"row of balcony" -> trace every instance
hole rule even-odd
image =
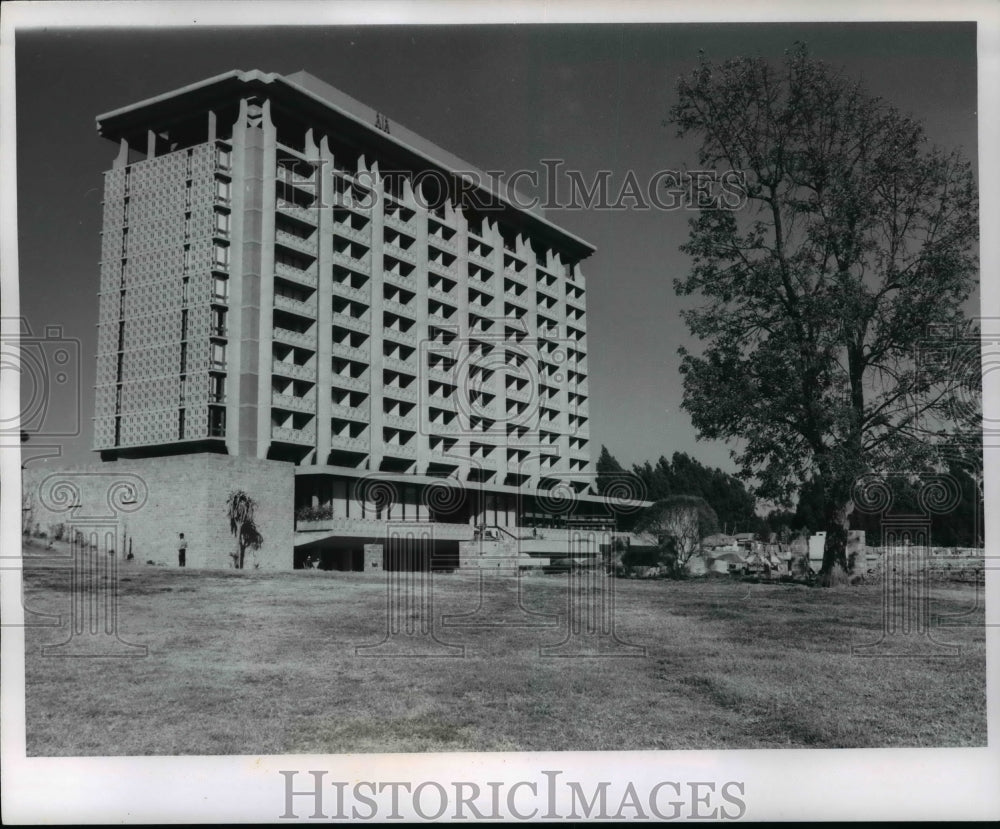
[[[456,377],[454,368],[435,366],[420,367],[412,357],[405,359],[384,355],[381,362],[384,368],[404,375],[415,376],[421,374],[430,380],[450,386],[454,385]],[[272,371],[282,376],[316,382],[317,370],[314,364],[297,364],[290,360],[274,359]],[[351,346],[345,343],[331,343],[331,352],[333,356],[370,365],[370,349],[369,345]],[[275,328],[274,333],[275,340],[305,347],[314,350],[315,342],[311,335],[279,328]],[[366,379],[335,373],[331,377],[331,381],[340,387],[368,391],[371,383]],[[506,399],[530,404],[538,395],[534,388],[505,386]],[[399,400],[416,400],[417,394],[414,385],[404,387],[393,384],[383,386],[385,395]],[[499,400],[481,398],[472,405],[476,413],[488,414],[498,409]],[[432,394],[428,401],[452,407],[456,399],[450,395]],[[576,385],[579,406],[586,405],[587,384]],[[552,400],[559,395],[557,391],[543,396],[542,401]],[[554,421],[558,413],[547,418]]]
[[[467,446],[455,445],[449,449],[439,446],[429,449],[428,456],[433,460],[494,470],[509,466],[515,468],[529,468],[537,463],[540,470],[554,469],[560,465],[560,455],[546,455],[534,459],[507,457],[502,445],[495,447],[487,454],[481,449],[470,451]],[[301,428],[273,425],[271,431],[272,440],[305,445],[316,445],[316,428],[313,422]],[[331,434],[330,445],[332,449],[368,454],[371,450],[371,443],[367,434],[354,437],[342,434]],[[406,444],[388,441],[380,442],[380,449],[384,456],[413,459],[417,457],[417,444],[413,439]],[[569,459],[570,463],[576,462],[577,466],[589,463],[589,456],[584,454]]]

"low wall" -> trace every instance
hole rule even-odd
[[[199,568],[231,568],[230,554],[236,550],[236,540],[230,530],[226,504],[229,491],[241,488],[257,502],[256,523],[264,539],[260,551],[247,551],[245,567],[267,569],[293,569],[294,468],[292,464],[211,454],[200,454],[111,462],[60,468],[39,464],[23,471],[23,509],[34,530],[51,534],[56,524],[70,525],[86,533],[98,532],[102,539],[100,546],[117,545],[116,553],[124,556],[130,538],[135,560],[178,567],[178,534],[183,532],[188,543],[185,566]],[[102,527],[113,528],[110,537]],[[105,543],[107,536],[117,540]]]

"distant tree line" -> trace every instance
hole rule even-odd
[[[794,509],[776,510],[763,517],[757,514],[755,500],[742,481],[718,468],[708,467],[685,453],[674,453],[671,459],[661,456],[655,464],[645,462],[626,469],[603,445],[597,464],[597,490],[602,494],[615,481],[629,476],[642,490],[642,498],[654,503],[651,508],[618,521],[621,530],[653,530],[669,521],[679,521],[681,502],[688,501],[698,509],[701,537],[716,532],[734,533],[752,532],[763,541],[773,535],[786,544],[795,537],[824,530],[825,493],[822,480],[815,476],[800,487]],[[944,547],[975,547],[983,545],[982,459],[980,448],[975,447],[963,454],[957,453],[939,473],[949,476],[957,491],[958,501],[954,507],[930,516],[932,545]],[[922,510],[917,498],[919,479],[901,475],[886,478],[894,498],[888,513],[898,515],[920,515]],[[882,543],[882,516],[854,510],[849,517],[851,530],[865,530],[867,544],[877,546]],[[691,555],[683,544],[677,554],[681,558]]]
[[[719,469],[706,466],[685,453],[675,452],[670,460],[662,455],[654,465],[648,461],[633,465],[631,470],[625,469],[603,445],[597,463],[597,490],[602,495],[607,487],[624,476],[632,476],[641,487],[644,500],[662,502],[682,496],[700,498],[710,507],[716,520],[712,531],[761,533],[770,531],[767,525],[756,513],[756,501],[739,479]],[[620,528],[626,530],[634,528],[644,517],[640,515],[620,524]]]

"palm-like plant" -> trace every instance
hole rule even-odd
[[[246,549],[259,550],[263,542],[263,538],[255,523],[255,512],[257,504],[244,490],[233,490],[227,498],[227,509],[231,532],[237,540],[237,551],[231,555],[235,569],[243,569]]]

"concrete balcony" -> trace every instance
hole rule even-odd
[[[454,292],[447,292],[437,288],[429,288],[427,290],[427,296],[450,305],[455,305],[458,303],[458,299]]]
[[[453,252],[457,252],[457,247],[454,241],[454,237],[451,239],[446,239],[442,236],[435,234],[428,234],[428,241],[429,244],[438,248]]]
[[[288,427],[272,426],[272,440],[290,443],[303,444],[309,445],[315,443],[315,426],[311,425],[301,429],[297,429]]]
[[[278,199],[276,203],[276,210],[280,213],[314,225],[318,224],[319,211],[317,207],[306,207],[295,205],[283,199]]]
[[[400,302],[396,300],[384,299],[383,304],[384,310],[389,311],[398,315],[415,321],[417,316],[416,301],[414,297],[409,304]]]
[[[310,413],[315,413],[315,397],[311,394],[307,396],[299,397],[294,395],[272,392],[272,406],[278,408],[299,412]]]
[[[447,396],[436,394],[428,394],[425,399],[428,404],[449,411],[455,411],[457,397],[455,395]]]
[[[469,330],[470,335],[475,336],[480,335],[484,335],[488,336],[497,329],[495,320],[489,319],[477,319],[473,321],[470,321]]]
[[[334,281],[332,284],[332,293],[337,296],[351,299],[362,303],[366,305],[370,305],[371,300],[369,288],[355,288],[350,286],[344,282],[338,282]]]
[[[412,249],[408,250],[386,241],[383,246],[383,252],[387,255],[404,262],[415,265],[417,260],[416,256]]]
[[[275,294],[274,299],[274,308],[289,311],[311,319],[315,319],[317,314],[317,307],[315,299],[311,299],[306,301],[301,300],[279,294]]]
[[[409,344],[415,344],[417,340],[415,332],[415,327],[411,327],[411,331],[404,331],[390,327],[385,327],[383,330],[383,337],[393,341]]]
[[[416,449],[415,445],[404,445],[389,443],[383,443],[383,454],[389,457],[409,459],[415,459],[416,455]]]
[[[491,272],[483,271],[478,271],[474,272],[470,270],[469,279],[471,284],[478,284],[484,290],[488,289],[492,283],[493,275]]]
[[[368,454],[370,446],[368,437],[352,437],[341,435],[331,435],[330,444],[332,449]]]
[[[419,424],[418,416],[415,408],[410,414],[402,415],[383,413],[382,418],[384,426],[415,432],[418,430]]]
[[[384,225],[400,231],[409,235],[415,235],[415,231],[413,227],[413,218],[408,220],[404,220],[400,217],[398,212],[390,213],[386,212],[384,215]]]
[[[369,392],[371,387],[370,380],[366,377],[355,377],[334,373],[331,377],[331,385],[341,389]]]
[[[504,292],[504,298],[505,302],[509,302],[514,304],[523,309],[527,310],[531,301],[527,297],[527,292],[522,292],[520,295],[511,290]]]
[[[385,270],[383,273],[383,280],[387,283],[412,291],[416,289],[416,281],[411,277]]]
[[[428,268],[439,275],[445,275],[455,279],[458,279],[458,273],[454,264],[450,265],[446,265],[440,260],[436,260],[428,259]]]
[[[485,256],[477,252],[473,252],[470,248],[468,255],[469,260],[479,265],[492,269],[492,253]]]
[[[465,460],[464,458],[456,457],[449,452],[443,449],[436,448],[428,450],[428,455],[430,460],[435,463],[456,466],[461,465]]]
[[[277,360],[273,360],[272,365],[272,372],[287,377],[315,382],[317,378],[316,367],[308,365],[298,365],[294,363]]]
[[[371,260],[370,253],[365,254],[358,259],[344,252],[334,250],[331,257],[331,261],[353,271],[367,274],[371,274]]]
[[[370,347],[366,345],[356,347],[348,345],[344,343],[333,342],[331,345],[331,352],[333,356],[344,358],[368,364],[370,360]]]
[[[450,423],[436,422],[430,422],[427,426],[429,433],[435,435],[451,435],[465,431],[460,423],[457,419],[453,419]]]
[[[371,322],[367,319],[354,317],[350,315],[336,313],[333,317],[333,324],[350,330],[366,334],[370,334],[371,330]]]
[[[421,373],[426,377],[430,379],[451,384],[455,383],[457,372],[456,368],[450,368],[432,367],[428,366],[423,368]]]
[[[457,324],[458,320],[457,312],[453,312],[449,317],[438,311],[428,313],[428,323],[444,326],[453,326]]]
[[[490,456],[476,455],[470,455],[469,464],[472,468],[482,468],[488,470],[497,471],[500,467],[501,463],[501,459],[494,454]]]
[[[289,232],[278,229],[275,232],[275,242],[293,250],[304,253],[315,258],[316,256],[316,245],[314,241],[297,236]]]
[[[275,275],[280,277],[289,279],[299,284],[313,288],[317,288],[318,284],[315,266],[305,269],[301,269],[282,263],[276,263],[274,269]]]
[[[295,331],[279,327],[274,327],[272,335],[274,340],[308,348],[315,351],[317,346],[316,341],[316,334],[310,333]]]
[[[471,401],[464,405],[471,415],[496,419],[499,415],[499,409],[495,399],[488,402],[479,401],[473,402]]]
[[[331,403],[330,415],[333,417],[350,420],[354,420],[368,422],[370,418],[370,404],[367,400],[359,406],[351,406],[344,404]]]
[[[548,286],[541,281],[536,282],[536,289],[547,296],[558,302],[559,298],[558,290],[555,285]]]
[[[406,388],[393,385],[383,385],[383,396],[396,400],[411,402],[415,402],[417,398],[417,388],[415,383]]]
[[[416,377],[419,371],[416,359],[416,353],[409,359],[405,360],[394,357],[383,356],[383,367],[395,371]]]
[[[523,388],[519,390],[512,387],[506,387],[506,398],[509,399],[529,403],[533,401],[537,395],[537,391],[533,388],[531,382]]]
[[[493,312],[494,302],[494,298],[491,296],[484,300],[478,299],[474,301],[470,300],[468,307],[470,315],[475,314],[491,318],[495,316]]]
[[[357,229],[346,223],[334,223],[334,233],[338,236],[356,241],[370,248],[371,246],[371,230],[369,225],[362,229]]]
[[[528,285],[528,277],[526,268],[519,272],[515,270],[512,266],[505,266],[503,270],[504,276],[526,286]]]

